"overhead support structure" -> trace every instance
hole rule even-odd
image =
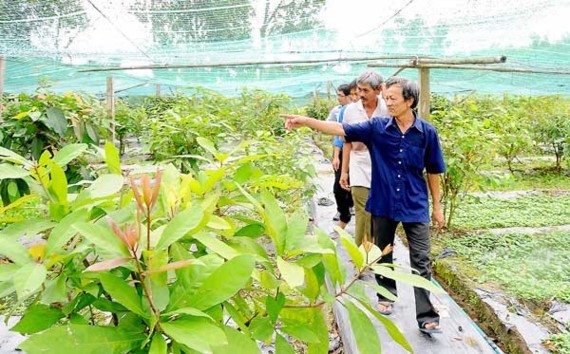
[[[375,67],[398,68],[398,70],[392,75],[396,75],[406,68],[413,68],[419,70],[420,95],[419,109],[419,113],[422,118],[429,119],[430,107],[430,86],[429,73],[430,69],[440,69],[473,70],[518,73],[545,74],[550,75],[570,75],[570,71],[542,70],[538,70],[510,67],[494,67],[487,64],[498,64],[506,62],[506,56],[497,56],[499,57],[475,58],[424,58],[416,57],[406,63],[387,63],[381,62],[368,64],[368,67]]]
[[[328,63],[347,62],[361,62],[383,60],[412,60],[418,57],[415,56],[376,56],[350,57],[344,58],[342,57],[315,59],[283,60],[267,61],[254,61],[232,62],[207,63],[195,64],[174,64],[148,65],[117,67],[98,68],[79,70],[79,72],[98,72],[113,71],[136,70],[155,70],[179,68],[203,68],[226,67],[252,66],[255,65],[272,65],[315,64],[315,65]]]

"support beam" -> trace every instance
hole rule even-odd
[[[3,116],[4,88],[5,58],[4,56],[0,56],[0,122],[3,122]]]
[[[418,105],[419,110],[418,112],[420,117],[424,119],[429,121],[430,109],[430,76],[428,68],[419,68],[419,82],[420,90],[419,107]]]
[[[502,63],[506,62],[506,56],[500,56],[498,57],[472,58],[420,58],[416,61],[418,65],[429,64],[451,64],[455,65],[464,64],[489,64]]]
[[[417,56],[368,56],[364,57],[343,58],[341,57],[332,58],[312,59],[288,60],[264,61],[232,62],[208,63],[198,64],[174,64],[152,65],[147,65],[123,67],[119,67],[97,68],[80,70],[77,72],[96,72],[113,71],[136,70],[150,69],[155,70],[177,68],[202,68],[225,67],[233,67],[259,65],[271,65],[304,64],[321,64],[335,62],[333,63],[344,62],[358,62],[380,60],[407,60],[417,59]]]
[[[115,119],[115,105],[114,86],[113,77],[107,77],[107,83],[106,98],[108,115],[111,120],[111,127],[112,141],[114,145],[115,139],[116,126]]]
[[[527,73],[536,74],[559,75],[570,75],[570,71],[541,70],[536,70],[519,68],[503,67],[493,67],[487,66],[467,65],[433,64],[415,65],[407,63],[392,64],[380,63],[374,63],[372,64],[368,64],[368,67],[376,67],[399,68],[414,68],[445,69],[468,70],[494,71],[497,72],[510,72]]]

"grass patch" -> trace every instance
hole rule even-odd
[[[505,199],[492,197],[472,198],[466,200],[459,205],[456,215],[454,217],[453,226],[457,228],[466,230],[513,227],[538,227],[556,225],[565,225],[570,224],[570,194],[542,193],[544,194],[523,196]]]
[[[552,353],[557,354],[566,354],[570,353],[570,332],[562,333],[551,335],[545,343],[545,345]]]
[[[474,235],[470,234],[455,238],[449,237],[441,238],[437,242],[456,251],[463,264],[473,269],[474,282],[482,283],[497,283],[508,293],[523,299],[539,303],[553,299],[570,304],[570,284],[569,280],[570,268],[570,232],[553,232],[537,234],[493,234],[487,233]]]
[[[553,170],[548,167],[543,169],[534,169],[521,171],[517,171],[513,174],[507,171],[503,171],[499,173],[492,172],[497,179],[494,183],[489,183],[485,177],[479,175],[476,185],[481,186],[487,191],[527,190],[545,189],[570,190],[570,171],[566,170],[560,171]]]

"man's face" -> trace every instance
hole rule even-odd
[[[410,110],[413,103],[413,97],[405,100],[403,96],[403,89],[400,85],[396,84],[386,89],[385,94],[385,99],[387,106],[389,115],[395,117],[400,117],[406,114]]]
[[[359,97],[363,104],[364,105],[366,105],[372,102],[376,102],[377,97],[380,93],[381,89],[379,88],[374,90],[370,84],[357,84],[357,88]]]
[[[337,91],[337,99],[340,105],[345,105],[351,102],[350,96],[346,96],[342,91]]]
[[[357,87],[350,89],[350,97],[352,102],[357,102],[360,98],[359,96]]]

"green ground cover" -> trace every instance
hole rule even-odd
[[[555,225],[563,225],[570,224],[570,194],[566,193],[559,192],[555,193],[543,193],[536,195],[521,196],[513,198],[497,198],[491,197],[469,198],[459,206],[456,214],[454,223],[457,228],[465,230],[513,227],[539,227]]]
[[[437,242],[456,251],[461,262],[473,270],[472,274],[475,281],[482,283],[495,283],[500,285],[509,293],[525,300],[540,302],[555,299],[562,302],[570,303],[570,283],[567,278],[570,273],[570,232],[550,232],[537,234],[518,234],[514,233],[500,234],[485,233],[481,234],[470,234],[460,237],[450,237],[440,238]]]

